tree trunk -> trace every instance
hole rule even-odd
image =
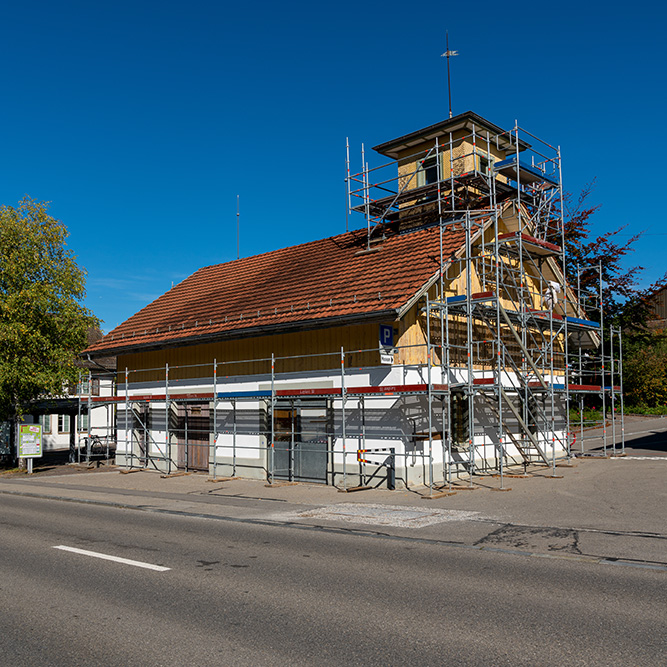
[[[25,459],[19,459],[19,445],[18,434],[20,422],[20,418],[16,415],[11,418],[10,444],[10,448],[12,459],[16,467],[22,470],[26,468],[26,463]]]

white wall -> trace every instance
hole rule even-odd
[[[443,451],[443,442],[438,434],[431,441],[414,435],[428,432],[427,395],[409,396],[369,396],[364,398],[350,397],[345,400],[345,438],[343,438],[343,402],[341,398],[330,398],[334,413],[330,469],[336,472],[336,483],[344,470],[346,475],[365,477],[384,474],[381,464],[391,454],[387,451],[372,451],[358,455],[358,450],[395,450],[397,476],[412,484],[443,480],[443,462],[459,461],[461,470],[467,470],[471,456],[467,447],[457,451]],[[233,461],[249,476],[253,469],[260,477],[265,474],[268,463],[267,444],[270,439],[270,426],[268,422],[268,399],[221,399],[217,401],[217,432],[215,451],[216,460],[227,473]],[[354,387],[422,384],[427,381],[426,369],[402,366],[388,366],[346,371],[345,384],[347,392],[354,392]],[[494,466],[501,451],[495,416],[479,395],[476,400],[473,458],[476,466],[484,466],[484,459]],[[330,372],[280,374],[273,385],[276,390],[294,388],[341,388],[341,374]],[[248,377],[231,377],[217,383],[217,392],[254,392],[271,390],[271,377],[263,375]],[[212,392],[212,379],[179,381],[179,392]],[[165,430],[153,429],[150,452],[163,457],[168,450]],[[443,432],[442,402],[434,398],[431,429],[436,434]],[[157,382],[131,386],[130,394],[164,394],[164,387]],[[557,457],[563,454],[561,443],[565,434],[557,432],[557,442],[541,442],[544,452]],[[119,407],[118,454],[125,453],[125,432],[121,418],[124,408],[123,403]],[[503,442],[506,454],[519,463],[523,458],[506,435]],[[448,381],[466,382],[465,371],[458,371]],[[431,378],[434,383],[442,383],[440,368],[433,368]],[[516,379],[506,374],[502,380],[508,387],[516,385]],[[172,437],[171,461],[176,462],[175,441]],[[164,410],[164,403],[155,402],[152,408]],[[565,409],[560,402],[556,407],[560,413]],[[234,410],[236,410],[236,429],[234,429]],[[360,464],[358,456],[369,462]],[[119,395],[123,396],[124,388],[119,387]]]

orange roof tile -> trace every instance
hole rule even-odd
[[[359,230],[222,264],[202,268],[131,317],[85,351],[92,355],[106,354],[172,345],[184,345],[259,332],[272,333],[294,327],[335,325],[341,318],[349,322],[376,314],[395,312],[416,295],[437,272],[440,264],[440,236],[438,226],[405,233],[391,233],[382,241],[374,241],[371,251],[366,251],[366,231]],[[443,250],[445,259],[461,248],[464,240],[464,231],[444,231]]]

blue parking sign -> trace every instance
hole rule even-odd
[[[379,330],[380,346],[386,348],[393,348],[394,344],[394,337],[393,326],[380,324],[379,326]]]

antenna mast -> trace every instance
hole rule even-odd
[[[447,58],[448,93],[449,101],[449,118],[452,118],[451,86],[450,69],[450,58],[453,56],[459,56],[458,52],[449,49],[448,38],[448,31],[446,31],[446,52],[440,55]]]
[[[240,212],[239,195],[237,195],[237,261],[240,257]]]

